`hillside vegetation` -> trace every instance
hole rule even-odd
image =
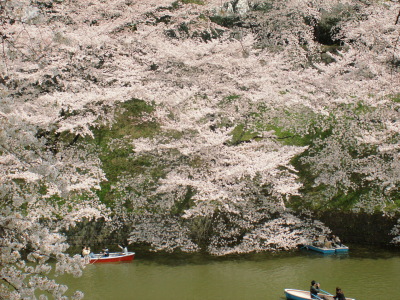
[[[397,215],[400,207],[400,154],[399,150],[400,126],[400,6],[397,1],[325,0],[286,1],[270,0],[177,0],[94,0],[90,1],[64,0],[0,0],[0,14],[2,47],[0,65],[0,172],[2,205],[0,214],[1,252],[0,298],[15,299],[32,296],[38,288],[60,298],[66,289],[45,276],[50,271],[49,258],[57,259],[57,272],[79,274],[83,265],[79,258],[66,255],[68,245],[63,234],[82,221],[102,219],[113,230],[130,227],[129,242],[135,245],[146,245],[153,251],[202,251],[216,255],[292,249],[320,234],[327,234],[331,230],[313,217],[318,210],[367,214]],[[394,244],[400,241],[400,226],[382,234],[393,236]],[[78,291],[74,297],[78,300],[83,295]]]

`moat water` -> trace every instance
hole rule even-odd
[[[284,299],[284,288],[291,288],[308,290],[311,279],[320,282],[323,290],[333,293],[336,286],[340,286],[348,297],[363,300],[400,299],[400,250],[358,247],[352,245],[348,254],[325,255],[305,250],[287,253],[246,255],[218,258],[201,255],[177,256],[156,254],[144,256],[137,252],[134,262],[127,263],[96,264],[87,266],[82,277],[77,278],[62,276],[61,281],[69,286],[69,290],[79,290],[85,292],[85,299],[118,300],[231,300],[252,300],[263,299],[280,300]]]

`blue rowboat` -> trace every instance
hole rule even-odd
[[[306,249],[315,251],[325,254],[334,254],[335,252],[335,248],[331,248],[319,247],[311,245],[306,245],[305,247]]]
[[[319,247],[312,245],[306,245],[305,247],[306,249],[316,251],[325,254],[344,253],[348,252],[349,251],[349,247],[345,246],[344,245],[332,248],[320,247]]]
[[[286,299],[291,300],[307,300],[311,299],[310,292],[308,291],[293,289],[284,289],[285,293]]]
[[[287,300],[312,300],[311,295],[310,297],[310,292],[308,291],[293,289],[285,289],[285,295]],[[333,296],[320,293],[319,295],[318,293],[318,297],[325,300],[334,300]],[[356,299],[346,297],[346,300],[354,300]]]
[[[335,252],[338,253],[345,253],[349,251],[349,247],[348,247],[344,245],[340,246],[339,246],[335,248]]]

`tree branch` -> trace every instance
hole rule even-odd
[[[5,278],[0,278],[0,280],[2,280],[7,283],[7,284],[13,288],[17,291],[19,292],[19,289]],[[1,297],[0,299],[2,299]]]

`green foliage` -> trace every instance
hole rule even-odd
[[[154,110],[153,106],[140,99],[130,99],[132,100],[122,103],[116,113],[115,120],[111,128],[105,127],[105,126],[92,130],[94,131],[96,143],[102,147],[108,147],[108,145],[112,139],[116,139],[123,138],[128,146],[129,140],[142,137],[149,137],[159,132],[159,125],[154,121],[141,121],[141,118],[147,114],[151,114]]]
[[[360,115],[368,113],[373,111],[377,108],[370,107],[372,106],[367,105],[362,101],[358,101],[358,102],[348,107],[353,110],[356,115],[360,116]]]
[[[184,22],[182,23],[178,26],[178,31],[186,33],[188,36],[189,34],[189,27],[187,23]]]
[[[212,229],[213,219],[209,217],[198,217],[191,220],[189,226],[192,240],[203,249],[206,249],[209,242],[208,242],[212,232]]]
[[[235,26],[239,21],[240,23],[240,19],[238,16],[224,15],[213,15],[215,16],[210,16],[210,20],[215,23],[219,25],[227,28],[231,28]]]
[[[289,205],[294,208],[299,209],[306,207],[317,210],[338,210],[349,211],[357,207],[361,203],[368,203],[368,209],[374,211],[392,211],[398,208],[395,201],[396,197],[396,191],[391,194],[387,194],[379,182],[372,182],[368,179],[368,175],[348,167],[350,162],[362,166],[371,159],[376,159],[392,161],[393,156],[379,156],[378,145],[362,144],[357,139],[357,133],[361,134],[366,130],[378,130],[384,125],[379,122],[366,122],[366,120],[373,120],[376,108],[368,105],[362,101],[358,101],[351,104],[342,104],[328,117],[323,120],[326,124],[324,131],[316,131],[310,138],[309,148],[300,155],[294,158],[291,163],[297,169],[300,180],[303,184],[302,197],[293,197]],[[329,158],[328,162],[337,159],[337,164],[330,167],[332,172],[336,172],[334,168],[345,173],[347,183],[336,182],[331,186],[321,184],[315,185],[315,180],[320,173],[324,174],[327,170],[322,170],[323,163],[319,170],[304,162],[303,158],[318,157],[320,152],[329,153],[329,146],[332,142],[339,145],[343,154],[347,158],[340,162],[341,157]],[[393,138],[394,144],[399,138]],[[353,132],[349,135],[347,131]]]
[[[232,138],[230,142],[231,145],[237,145],[244,142],[248,142],[252,140],[257,138],[259,136],[258,133],[247,130],[245,124],[239,124],[231,131]]]
[[[331,198],[327,198],[325,194],[326,190],[330,188],[329,187],[322,185],[315,187],[310,184],[306,184],[302,190],[302,196],[293,196],[290,201],[286,203],[287,207],[300,211],[305,208],[316,211],[350,211],[359,201],[361,196],[369,191],[356,191],[344,192],[342,191],[338,193]]]
[[[202,169],[200,168],[204,167],[205,163],[202,157],[198,155],[195,155],[190,159],[188,163],[190,166],[191,167],[195,169]]]
[[[329,135],[330,128],[322,128],[319,124],[329,122],[329,117],[325,117],[317,115],[307,109],[300,108],[298,111],[283,111],[267,122],[263,119],[261,114],[256,124],[256,129],[260,131],[273,131],[278,141],[284,145],[303,146],[308,146],[312,144],[314,139],[322,139]],[[267,111],[267,108],[260,108],[260,111]],[[287,93],[285,90],[280,93]]]
[[[396,103],[400,103],[400,93],[392,95],[389,96],[389,97],[391,100],[392,101]]]
[[[252,6],[252,10],[257,11],[263,12],[266,13],[272,10],[273,8],[273,4],[275,0],[268,0],[261,3],[256,3]]]
[[[273,130],[277,138],[282,144],[287,145],[302,146],[306,146],[310,144],[313,138],[309,135],[302,136],[291,132],[290,131],[278,126],[274,125],[266,125],[265,128],[268,132],[268,130]]]
[[[46,142],[45,147],[46,145],[47,149],[54,153],[58,153],[60,149],[58,148],[62,145],[69,145],[71,146],[77,143],[80,137],[80,134],[76,135],[75,133],[65,132],[60,133],[58,132],[54,129],[50,131],[41,129],[39,128],[35,136],[40,139],[41,138],[45,138]]]
[[[180,2],[182,2],[184,4],[192,4],[203,5],[206,3],[202,0],[180,0]]]
[[[176,201],[174,206],[171,210],[171,213],[175,215],[180,215],[186,210],[190,208],[194,203],[192,199],[192,197],[197,193],[193,189],[192,187],[188,186],[187,189],[187,191],[184,198],[181,200]]]
[[[109,181],[105,181],[100,184],[101,188],[96,192],[101,202],[106,204],[106,205],[110,206],[111,203],[114,202],[112,195],[110,192],[111,188],[111,182]]]
[[[301,158],[308,155],[313,151],[320,151],[324,140],[346,127],[348,122],[352,123],[359,118],[374,112],[374,108],[367,105],[362,101],[358,101],[351,104],[341,104],[331,115],[325,116],[315,114],[307,108],[301,107],[294,108],[290,111],[272,111],[266,106],[258,107],[248,115],[253,122],[236,124],[231,121],[220,119],[216,126],[231,127],[231,139],[227,144],[232,146],[259,139],[261,131],[273,131],[278,141],[285,145],[309,146],[308,150],[293,159],[291,163],[297,169],[300,180],[303,184],[302,197],[295,196],[290,199],[286,206],[300,210],[305,208],[320,210],[352,210],[361,199],[368,197],[375,187],[365,186],[365,178],[353,173],[351,179],[358,188],[354,190],[342,189],[340,187],[328,196],[330,187],[322,185],[315,186],[314,181],[317,175],[312,174],[310,166],[301,162]],[[120,105],[117,111],[115,121],[111,128],[95,129],[95,141],[100,146],[101,152],[100,157],[109,182],[102,183],[102,190],[97,193],[104,204],[112,206],[116,199],[123,199],[124,195],[117,194],[111,189],[123,174],[133,178],[138,175],[146,173],[152,180],[151,184],[155,186],[160,178],[165,177],[165,168],[172,167],[160,164],[154,164],[154,158],[149,155],[135,156],[132,144],[133,139],[141,137],[150,137],[161,132],[158,124],[154,121],[136,122],[144,116],[153,114],[154,106],[139,99],[132,99]],[[171,210],[173,215],[180,215],[193,205],[193,196],[196,192],[188,186],[185,196],[177,200]],[[193,238],[204,243],[205,235],[209,233],[208,220],[199,220],[191,225]],[[229,94],[218,103],[223,108],[231,108],[246,100],[235,94]],[[365,156],[373,155],[375,150],[361,147],[356,149],[346,149],[355,159]],[[178,159],[176,163],[188,164],[193,168],[202,168],[204,164],[200,157]],[[163,133],[165,141],[179,139],[186,133],[171,130]],[[124,202],[127,211],[135,211],[146,208],[133,208],[131,202]],[[389,96],[395,103],[399,102],[399,95]],[[110,147],[115,139],[120,141],[119,147]],[[396,207],[398,203],[388,201],[387,207]],[[307,128],[302,135],[298,129],[303,126]],[[282,90],[281,94],[291,93],[287,90]],[[171,156],[180,155],[171,150]],[[274,118],[265,118],[272,114]]]
[[[235,94],[231,95],[230,95],[224,98],[226,101],[231,102],[234,100],[236,100],[240,98],[240,96]]]
[[[111,205],[115,198],[111,193],[111,186],[118,181],[119,176],[128,174],[134,176],[143,173],[144,170],[151,167],[150,175],[158,178],[163,175],[162,166],[153,165],[151,156],[134,156],[134,149],[132,145],[132,140],[142,137],[149,137],[159,132],[159,125],[154,121],[141,121],[144,116],[153,114],[154,106],[142,100],[134,98],[121,104],[116,113],[114,122],[110,128],[105,126],[99,128],[93,129],[95,137],[94,142],[98,145],[100,152],[99,156],[108,181],[101,184],[101,190],[97,193],[102,202]]]
[[[241,100],[241,98],[240,96],[236,94],[232,94],[225,97],[221,100],[220,100],[218,104],[219,106],[224,108],[227,107],[234,105],[235,103],[236,102]]]
[[[45,184],[41,184],[39,187],[38,192],[39,194],[44,195],[48,192],[48,189],[46,185]]]
[[[316,40],[322,44],[327,45],[333,45],[338,43],[338,41],[333,38],[334,35],[336,30],[334,30],[336,26],[339,22],[341,18],[335,17],[324,17],[315,27],[315,36]]]
[[[210,19],[204,14],[200,14],[198,17],[199,19],[204,21],[208,21]]]
[[[356,10],[351,7],[346,5],[339,5],[328,11],[322,10],[321,17],[316,24],[313,23],[317,20],[309,19],[305,18],[305,23],[314,27],[314,34],[316,41],[324,45],[339,45],[340,41],[335,36],[340,30],[340,25],[342,21],[349,19],[352,15],[356,14]]]
[[[332,200],[327,203],[328,204],[326,208],[328,209],[341,210],[345,211],[347,210],[351,210],[354,206],[362,197],[361,195],[368,193],[368,189],[363,190],[349,191],[347,192],[341,191],[331,199]]]
[[[178,9],[179,7],[179,0],[178,1],[174,1],[171,5],[171,9],[174,10]]]
[[[125,116],[129,115],[130,116],[136,116],[136,117],[140,116],[144,113],[150,113],[154,111],[154,106],[149,104],[145,101],[140,99],[133,98],[130,100],[122,103],[121,105],[122,111],[122,115]]]
[[[320,49],[321,49],[320,53],[313,55],[316,57],[309,57],[318,62],[321,61],[325,63],[325,64],[329,64],[335,62],[336,62],[336,58],[332,56],[335,55],[340,55],[339,51],[343,50],[345,48],[344,47],[337,44],[334,44],[330,45],[321,45]]]

